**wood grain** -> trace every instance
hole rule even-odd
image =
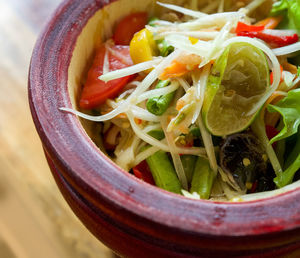
[[[55,184],[45,160],[40,141],[36,133],[30,114],[27,97],[27,75],[31,53],[38,34],[47,21],[50,15],[60,1],[56,0],[0,0],[0,106],[0,237],[0,257],[91,257],[113,257],[112,253],[92,236],[81,224],[64,201]]]

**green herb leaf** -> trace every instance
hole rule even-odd
[[[300,0],[280,0],[282,1],[275,2],[273,5],[270,15],[274,16],[283,15],[284,19],[282,23],[286,29],[295,29],[299,31],[300,33]]]
[[[273,4],[272,9],[270,15],[275,16],[277,16],[283,14],[287,11],[289,7],[288,2],[287,0],[280,0],[282,1],[278,1]]]
[[[272,138],[270,142],[271,144],[275,142],[288,137],[296,133],[297,133],[299,124],[300,124],[300,89],[296,89],[288,92],[288,96],[283,99],[280,101],[275,105],[268,105],[268,111],[271,112],[279,112],[282,116],[284,124],[284,126],[280,133],[273,138]]]

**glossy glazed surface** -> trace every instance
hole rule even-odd
[[[137,248],[156,247],[162,250],[171,250],[179,255],[186,254],[219,254],[223,252],[230,254],[246,255],[262,253],[272,255],[272,250],[280,247],[283,253],[294,249],[300,246],[300,204],[298,200],[300,196],[300,191],[296,190],[271,198],[253,202],[243,203],[217,203],[193,200],[169,193],[142,182],[119,168],[103,154],[99,150],[90,139],[85,132],[76,116],[58,111],[60,107],[72,107],[68,91],[68,69],[77,38],[90,17],[94,15],[96,11],[113,1],[70,0],[65,2],[59,7],[37,43],[32,58],[29,81],[29,94],[31,110],[36,127],[51,162],[55,165],[56,177],[65,179],[58,181],[64,195],[77,214],[87,226],[95,234],[110,247],[128,255],[136,255],[130,251],[133,245]],[[109,220],[104,224],[99,223],[102,219],[88,212],[84,205],[91,206],[96,213],[104,214]],[[130,244],[118,249],[120,242],[125,236]],[[122,233],[109,234],[107,228],[121,229]],[[73,188],[76,194],[69,194]],[[75,195],[81,195],[81,202]],[[138,239],[144,240],[139,243]]]

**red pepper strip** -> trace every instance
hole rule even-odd
[[[155,185],[155,183],[152,174],[148,165],[146,161],[145,160],[143,161],[137,165],[138,166],[133,167],[133,172],[136,177],[150,184]]]
[[[265,127],[266,129],[266,133],[268,137],[269,141],[270,140],[276,136],[279,132],[278,133],[277,129],[270,125],[266,125]],[[277,142],[276,142],[272,144],[273,148],[275,148],[277,144]]]
[[[280,84],[283,80],[283,73],[282,75],[283,71],[283,67],[280,65],[281,75],[280,80]],[[270,84],[273,84],[273,72],[271,72],[270,75]]]
[[[264,32],[265,31],[253,31],[251,32],[247,31],[243,31],[236,34],[239,36],[243,36],[253,38],[257,38],[262,40],[274,47],[281,47],[285,46],[298,42],[298,36],[296,33],[291,35],[286,35],[278,36]]]
[[[246,32],[256,32],[264,30],[266,28],[263,26],[250,25],[240,22],[238,22],[235,33]]]

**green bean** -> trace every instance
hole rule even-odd
[[[197,162],[197,157],[193,155],[182,155],[181,158],[181,160],[184,170],[188,183],[191,183],[192,181],[193,174],[195,166],[196,160]]]
[[[146,106],[148,111],[155,115],[160,116],[166,111],[170,104],[174,96],[174,93],[176,92],[171,92],[171,93],[157,97],[154,97],[147,100]],[[156,84],[156,89],[162,88],[168,86],[170,82],[167,80],[163,80],[165,81],[159,81],[157,85]]]
[[[211,191],[214,181],[215,177],[214,173],[210,167],[209,162],[206,158],[198,157],[195,167],[192,180],[190,192],[192,193],[195,192],[199,194],[202,200],[203,199],[208,199],[210,195]]]
[[[146,159],[148,165],[149,165],[151,173],[152,173],[155,183],[157,186],[168,191],[176,193],[181,194],[181,185],[179,180],[177,177],[176,173],[172,164],[168,157],[167,153],[166,153],[162,151],[158,151]]]
[[[165,138],[165,136],[163,130],[162,130],[156,129],[158,130],[150,130],[152,131],[148,132],[148,136],[149,135],[158,140],[161,140]]]

